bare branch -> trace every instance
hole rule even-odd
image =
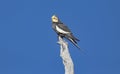
[[[60,45],[60,55],[63,61],[63,62],[65,69],[65,74],[74,74],[74,65],[69,52],[68,47],[68,43],[65,41],[59,36],[59,42],[58,42]]]

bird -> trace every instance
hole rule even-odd
[[[57,34],[59,36],[62,38],[66,38],[67,39],[71,42],[79,49],[80,49],[80,48],[77,43],[79,41],[81,41],[79,39],[75,37],[69,28],[63,23],[61,21],[56,15],[54,15],[51,17],[52,21],[52,27],[53,29]]]

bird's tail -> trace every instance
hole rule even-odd
[[[69,38],[69,42],[70,40],[80,51],[81,52],[86,55],[86,52],[78,46],[77,42],[74,40]]]
[[[82,49],[76,44],[78,43],[74,40],[70,38],[69,39],[78,49]]]
[[[72,42],[79,50],[81,48],[77,45],[77,41],[78,41],[80,40],[76,38],[72,35],[72,33],[65,35],[65,38]]]
[[[79,41],[81,41],[75,37],[72,33],[68,33],[70,34],[67,34],[67,37],[72,39],[77,41],[74,42]]]
[[[65,36],[65,38],[69,40],[71,43],[72,41],[72,45],[73,43],[82,53],[86,54],[83,49],[82,49],[78,46],[77,41],[76,39],[73,39],[68,36]]]

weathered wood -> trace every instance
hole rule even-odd
[[[70,55],[68,47],[68,43],[59,36],[59,42],[58,42],[60,45],[60,55],[63,61],[64,66],[65,70],[65,74],[74,74],[74,65]]]

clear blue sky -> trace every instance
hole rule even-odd
[[[87,54],[88,55],[81,54],[69,41],[69,47],[72,58],[74,63],[75,69],[75,74],[120,74],[120,1],[118,0],[0,0],[0,74],[64,74],[64,69],[61,58],[60,59],[59,52],[60,54],[59,46],[57,43],[57,36],[51,27],[51,15],[56,14],[61,20],[63,22],[71,29],[75,36],[81,40],[78,44],[79,44],[80,47],[84,49]]]

